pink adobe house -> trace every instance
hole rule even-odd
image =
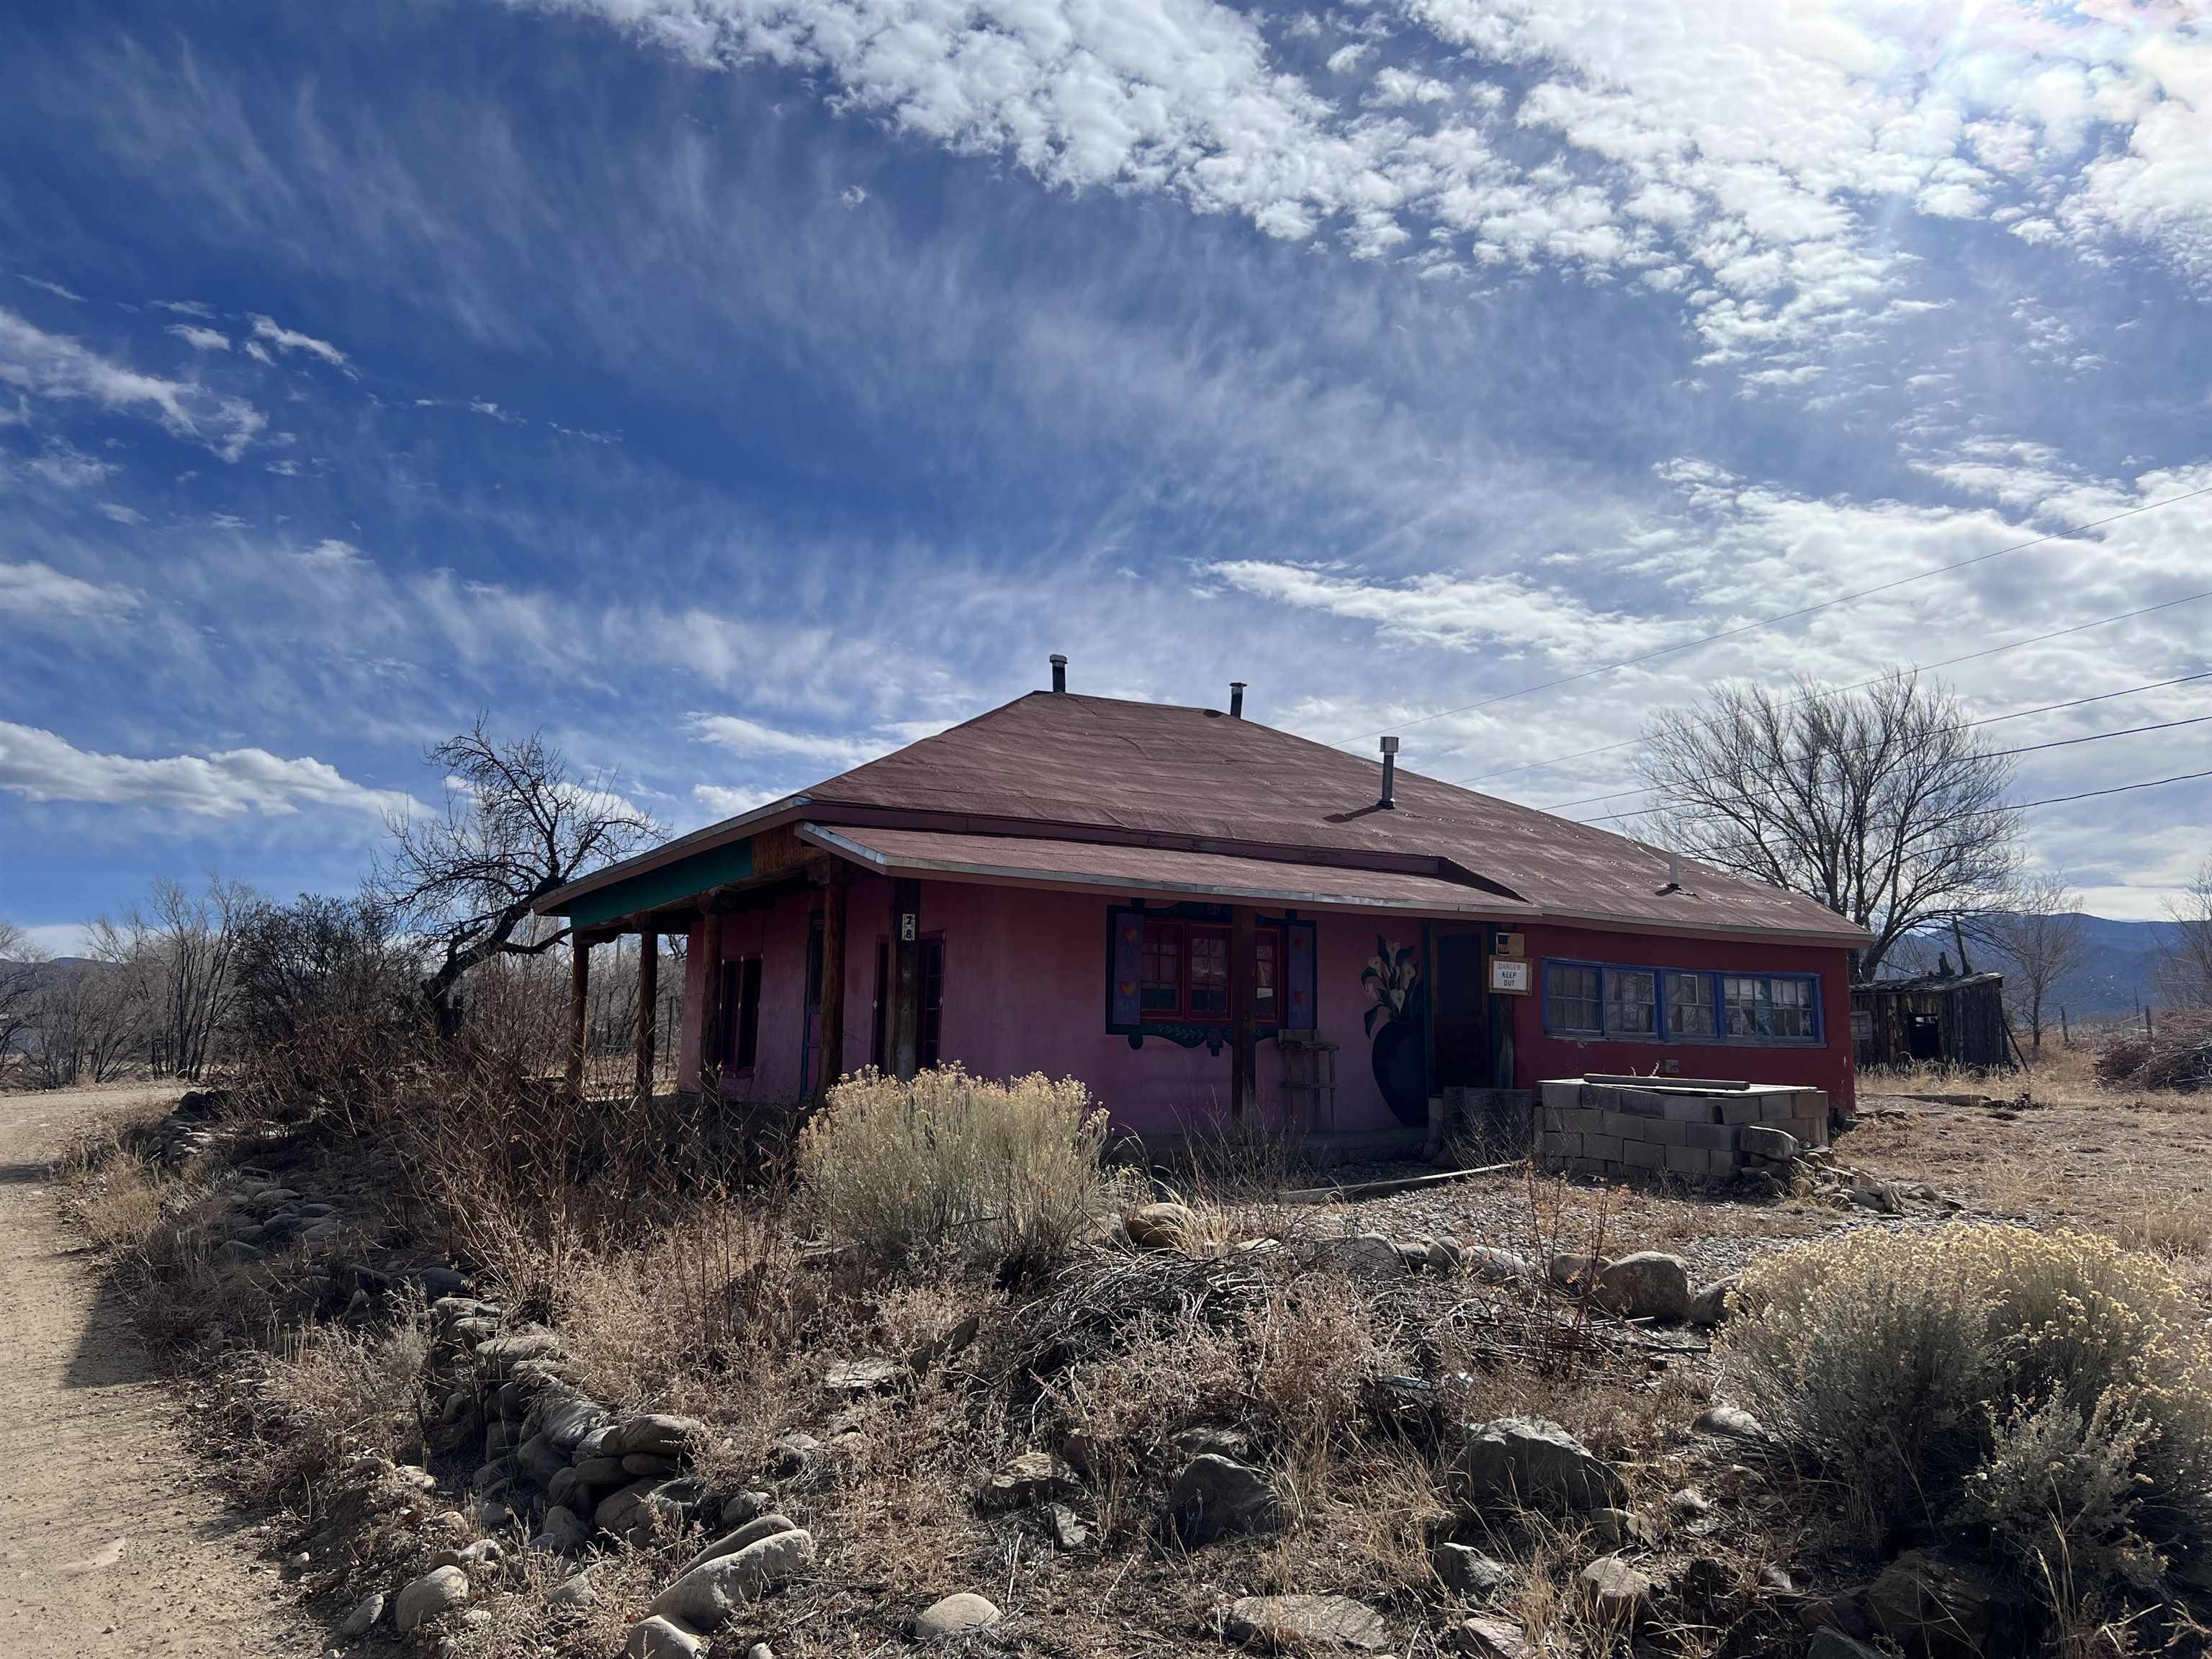
[[[1054,691],[1032,694],[808,789],[600,872],[550,896],[540,908],[571,918],[585,945],[625,933],[689,937],[680,1074],[733,1102],[793,1106],[863,1066],[901,1073],[957,1060],[975,1074],[1078,1076],[1125,1129],[1154,1138],[1231,1115],[1354,1147],[1418,1140],[1450,1091],[1530,1088],[1540,1079],[1635,1071],[1817,1087],[1847,1105],[1853,1088],[1849,997],[1850,952],[1867,935],[1808,898],[1684,864],[1624,837],[1364,760],[1242,718],[1240,686],[1226,711],[1073,696],[1055,659]]]

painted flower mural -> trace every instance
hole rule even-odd
[[[1407,1125],[1425,1124],[1427,1117],[1426,1081],[1423,1038],[1422,983],[1418,966],[1418,947],[1377,936],[1376,954],[1361,973],[1361,982],[1370,1004],[1364,1016],[1364,1028],[1371,1042],[1370,1066],[1378,1088],[1396,1117]]]

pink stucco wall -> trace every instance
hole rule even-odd
[[[920,931],[945,940],[942,1057],[980,1076],[1002,1078],[1035,1072],[1080,1078],[1121,1127],[1146,1134],[1171,1133],[1224,1110],[1230,1089],[1230,1056],[1151,1036],[1138,1048],[1105,1029],[1107,913],[1113,897],[930,881],[921,884]],[[1723,943],[1537,927],[1527,930],[1528,954],[1662,966],[1820,972],[1828,1041],[1820,1048],[1567,1042],[1544,1036],[1539,997],[1510,999],[1520,1084],[1590,1070],[1650,1070],[1671,1059],[1684,1075],[1717,1075],[1820,1086],[1847,1100],[1851,1086],[1846,960],[1844,951],[1756,943]],[[1360,1134],[1401,1128],[1373,1079],[1360,976],[1379,936],[1418,943],[1419,921],[1401,915],[1316,914],[1317,1031],[1337,1044],[1335,1132]],[[732,1098],[786,1101],[799,1093],[805,1027],[802,1003],[807,925],[819,896],[804,892],[724,920],[724,957],[762,956],[763,966],[757,1061],[749,1075],[725,1079]],[[848,889],[845,1039],[839,1073],[861,1068],[871,1058],[878,942],[890,937],[891,883],[866,877]],[[686,1077],[696,1074],[699,1022],[708,989],[696,928],[687,977],[683,1056]],[[1279,1121],[1281,1062],[1273,1042],[1261,1042],[1257,1084],[1263,1115]]]

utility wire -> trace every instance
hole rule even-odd
[[[1840,595],[1821,602],[1658,648],[1637,656],[1495,695],[1461,707],[1417,717],[1376,732],[1338,743],[1339,748],[1456,714],[1462,714],[1613,672],[1798,618],[2054,541],[2070,538],[2089,530],[2212,493],[2212,483],[2197,489],[1964,559]]]
[[[2164,681],[2036,707],[1962,723],[1958,729],[1965,730],[2062,710],[2212,678],[2212,669]],[[1562,802],[1534,804],[1534,810],[1557,812],[1574,806],[1606,802],[1639,794],[1657,793],[1664,785],[1647,785],[1627,790]],[[1839,756],[1863,753],[1875,745],[1863,744],[1852,749],[1836,751]],[[1692,781],[1698,782],[1723,781],[1720,777],[1707,775]],[[2003,752],[2014,754],[2030,751],[2021,750]],[[2096,735],[2125,735],[2118,732]]]
[[[1906,665],[1911,672],[1929,672],[1990,656],[2212,598],[2211,589],[2160,603],[1933,663]],[[1542,769],[1636,745],[1644,740],[1640,736],[1563,756],[1494,770],[1451,781],[1462,787],[1528,770]],[[1837,689],[1847,691],[1874,684],[1886,675]],[[1807,699],[1800,696],[1784,706],[1792,706]]]

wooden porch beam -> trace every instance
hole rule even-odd
[[[920,882],[910,878],[894,881],[889,934],[892,964],[891,1006],[889,1014],[889,1056],[894,1074],[903,1080],[914,1078],[918,1069],[920,966]]]
[[[722,1027],[722,921],[720,914],[710,911],[702,919],[701,931],[701,1008],[698,1015],[700,1036],[697,1060],[698,1072],[693,1085],[703,1094],[718,1085],[725,1046]]]
[[[570,1099],[579,1100],[582,1098],[587,1029],[590,942],[586,935],[579,933],[571,939],[570,1008],[565,1084]]]
[[[1231,1027],[1231,1108],[1232,1119],[1240,1123],[1249,1121],[1256,1112],[1256,1002],[1257,939],[1255,911],[1252,906],[1241,905],[1231,908],[1230,982]]]
[[[641,1103],[651,1099],[654,1091],[658,1008],[658,975],[659,934],[648,930],[641,934],[637,985],[638,1004],[635,1030],[635,1096]]]
[[[817,1080],[816,1093],[823,1098],[843,1073],[847,923],[847,885],[842,866],[823,872],[823,889],[821,1002],[818,1015],[821,1056],[820,1076]]]

